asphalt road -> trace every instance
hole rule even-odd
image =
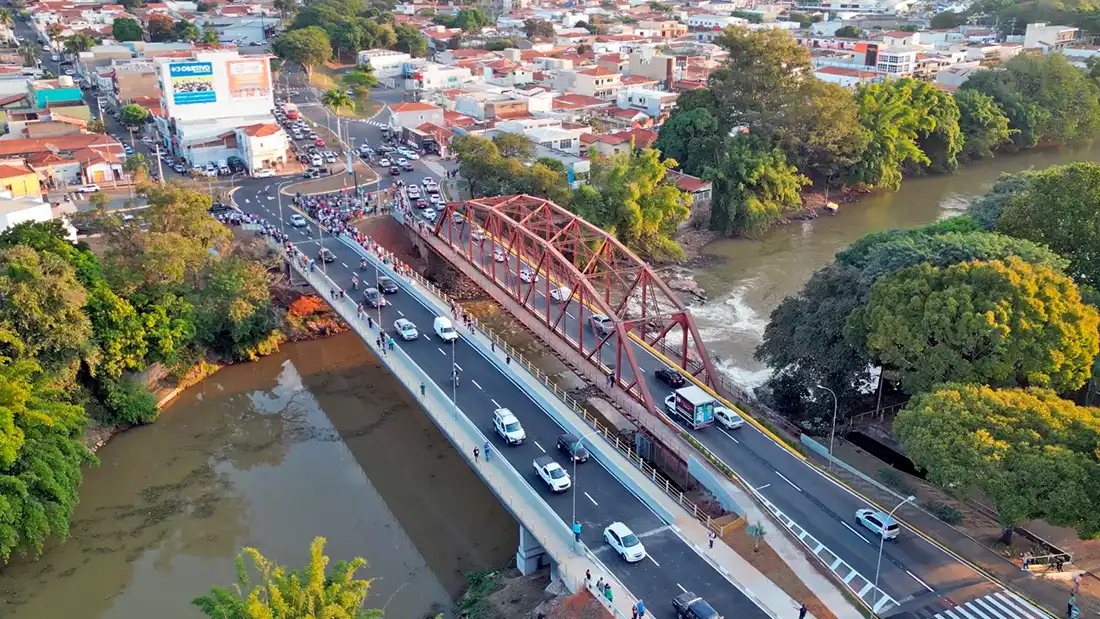
[[[462,338],[447,346],[431,332],[435,313],[403,290],[386,298],[391,304],[380,310],[370,309],[370,315],[396,337],[392,324],[400,317],[414,322],[422,335],[417,341],[396,341],[444,392],[451,392],[452,363],[460,369],[461,386],[454,390],[458,406],[494,441],[495,458],[503,456],[521,473],[529,476],[530,482],[564,523],[571,523],[575,515],[582,525],[582,539],[633,594],[647,600],[654,617],[672,619],[671,598],[687,589],[704,596],[724,617],[765,618],[766,614],[742,594],[638,498],[618,482],[595,458],[577,466],[572,489],[555,495],[533,471],[533,459],[548,453],[573,476],[573,468],[554,446],[563,429],[520,388],[509,380]],[[329,236],[319,240],[320,231],[314,226],[312,241],[304,229],[295,229],[286,223],[291,239],[301,250],[312,254],[322,244],[336,254],[336,261],[324,267],[328,275],[352,295],[351,275],[364,275],[357,270],[361,254]],[[603,528],[615,521],[623,522],[640,537],[650,558],[629,565],[612,553],[602,538]],[[529,439],[521,446],[506,446],[493,431],[491,420],[494,409],[507,407],[518,417]],[[272,222],[279,221],[274,201],[262,196],[243,203],[240,189],[233,199],[246,212],[256,213]],[[285,204],[283,213],[287,222],[294,211]],[[377,275],[369,271],[363,278],[367,283]]]
[[[730,433],[717,425],[699,430],[688,430],[779,509],[793,519],[827,548],[831,554],[842,559],[871,584],[875,579],[879,545],[877,537],[855,521],[855,510],[873,507],[861,498],[804,463],[755,427],[748,424]],[[879,589],[897,601],[954,588],[961,584],[985,581],[984,577],[915,533],[906,530],[899,538],[885,543],[879,576]],[[441,234],[449,234],[486,273],[496,273],[496,279],[525,295],[533,285],[535,290],[527,297],[529,305],[544,316],[548,309],[546,291],[556,286],[543,280],[533,284],[521,281],[517,275],[517,266],[537,264],[537,259],[527,260],[505,251],[506,262],[493,262],[493,244],[489,241],[469,243],[467,226],[448,225],[445,221]],[[577,342],[578,324],[584,324],[583,345],[590,352],[600,341],[588,322],[592,312],[572,298],[566,306],[561,328],[573,342]],[[632,346],[648,388],[659,404],[673,390],[655,378],[655,371],[669,366],[631,339]],[[600,351],[601,360],[608,366],[616,366],[615,339],[613,335]],[[618,371],[627,385],[634,381],[631,369],[623,363]],[[549,310],[553,319],[558,317],[563,305],[551,300]],[[862,597],[869,603],[874,603],[877,595],[869,588]],[[963,592],[945,596],[959,603],[965,601]],[[834,559],[825,553],[826,564]]]

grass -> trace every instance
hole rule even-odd
[[[343,88],[340,83],[340,75],[350,68],[338,68],[325,65],[314,69],[310,79],[312,85],[323,90],[329,90],[335,88]],[[368,119],[374,116],[384,105],[380,102],[372,100],[368,96],[360,97],[352,96],[353,110],[342,109],[337,112],[338,115],[349,118]]]

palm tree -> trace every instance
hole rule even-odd
[[[343,90],[336,88],[325,91],[320,99],[321,103],[332,110],[337,113],[344,108],[352,108],[354,105],[348,94]]]
[[[746,529],[746,533],[754,540],[754,553],[759,551],[759,543],[766,535],[766,530],[761,522],[749,525]]]
[[[48,25],[46,29],[48,37],[52,43],[56,43],[62,32],[64,32],[65,28],[62,24],[54,22]]]
[[[65,53],[71,56],[75,56],[80,53],[89,51],[95,44],[95,40],[89,35],[85,33],[78,33],[65,40],[63,47]]]
[[[14,16],[10,9],[6,8],[0,8],[0,24],[10,28],[14,23]]]
[[[25,40],[19,44],[18,51],[24,62],[24,65],[34,67],[39,53],[39,48],[32,40]]]
[[[126,158],[123,167],[126,172],[130,174],[132,179],[136,182],[140,183],[147,178],[150,168],[149,163],[142,153],[136,153]]]

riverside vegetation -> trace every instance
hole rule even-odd
[[[20,224],[0,234],[0,557],[6,560],[14,553],[38,555],[49,535],[66,536],[82,479],[81,466],[96,461],[83,441],[87,425],[124,426],[153,422],[158,413],[158,399],[138,374],[154,366],[178,380],[209,359],[218,362],[248,361],[275,351],[284,340],[307,336],[317,325],[319,306],[283,293],[289,312],[274,301],[281,291],[276,258],[260,245],[231,243],[231,232],[209,215],[211,197],[172,183],[138,188],[150,205],[128,221],[103,210],[88,215],[105,245],[99,256],[83,244],[70,244],[58,222]]]
[[[1082,539],[1100,539],[1100,460],[1094,447],[1100,442],[1100,409],[1091,406],[1100,387],[1098,294],[1100,238],[1091,223],[1100,218],[1100,164],[1079,163],[1003,176],[985,195],[971,203],[967,214],[916,229],[873,232],[837,254],[835,261],[815,273],[798,294],[783,300],[773,313],[756,356],[775,372],[757,396],[806,429],[827,435],[832,423],[832,399],[815,385],[830,387],[839,399],[840,418],[883,404],[905,403],[893,421],[893,429],[912,461],[926,471],[928,480],[960,496],[979,490],[996,508],[1008,543],[1014,526],[1035,518],[1074,528]]]

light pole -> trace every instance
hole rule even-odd
[[[577,480],[577,466],[576,451],[583,447],[582,443],[585,439],[600,432],[594,430],[580,437],[573,446],[570,452],[573,463],[573,473],[572,482],[573,486],[572,501],[572,512],[571,525],[577,522],[576,515],[576,495],[578,491]]]
[[[834,407],[830,437],[829,448],[828,452],[829,456],[829,467],[831,471],[833,467],[833,451],[835,435],[837,415],[838,405],[838,400],[834,391],[820,384],[815,385],[821,389],[828,391],[831,395],[834,401]]]
[[[872,608],[877,605],[879,594],[879,588],[878,588],[883,546],[885,539],[885,530],[883,530],[880,539],[880,545],[876,567],[874,586],[874,592]],[[910,495],[887,514],[888,519],[892,519],[894,513],[904,505],[915,500],[915,496]],[[883,527],[887,524],[883,522]]]

